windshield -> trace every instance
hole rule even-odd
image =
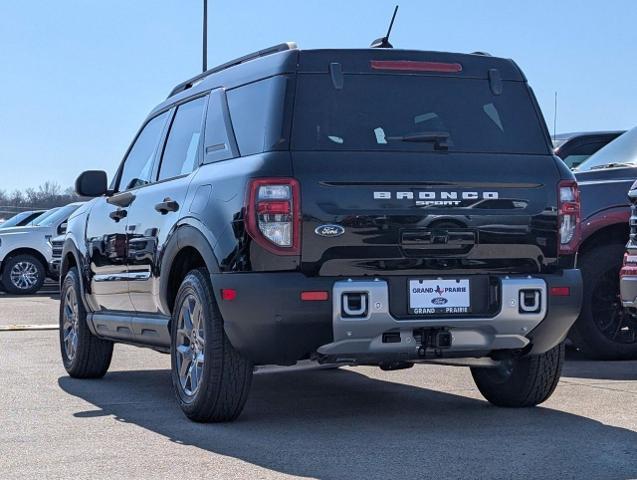
[[[30,215],[33,213],[29,211],[30,212],[23,212],[19,213],[0,224],[0,228],[7,228],[12,227],[17,225],[25,219]]]
[[[585,171],[592,170],[609,166],[625,166],[622,164],[628,164],[628,166],[637,166],[637,127],[621,135],[591,156],[577,167],[574,171]]]
[[[53,212],[52,213],[48,212],[38,219],[36,225],[41,226],[55,226],[60,223],[67,219],[76,209],[80,207],[80,204],[71,204],[64,207],[60,207]]]
[[[300,74],[298,78],[293,125],[292,148],[296,150],[322,150],[429,151],[446,149],[450,151],[467,152],[545,154],[550,153],[546,135],[525,83],[504,81],[501,95],[493,95],[488,80],[433,77],[414,75],[376,75],[344,74],[342,88],[335,87],[329,74]]]
[[[37,225],[41,218],[49,212],[50,211],[40,211],[25,225],[28,226],[32,226]]]
[[[46,211],[39,216],[31,222],[31,225],[39,225],[40,223],[60,209],[60,207],[56,207]]]

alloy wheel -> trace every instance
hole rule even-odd
[[[198,391],[202,380],[205,357],[204,351],[205,345],[205,335],[202,309],[199,300],[192,294],[186,297],[182,303],[179,313],[176,336],[176,365],[181,387],[187,396],[194,396]]]
[[[21,290],[27,290],[35,286],[39,279],[39,272],[37,267],[34,263],[27,261],[20,261],[11,267],[10,276],[10,280],[15,287]]]
[[[79,313],[77,295],[74,287],[69,287],[66,291],[64,296],[63,321],[63,344],[66,355],[71,362],[74,358],[77,351],[79,319]]]

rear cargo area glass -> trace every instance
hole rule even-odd
[[[344,75],[342,88],[336,88],[329,74],[298,74],[292,137],[292,150],[365,151],[407,151],[430,152],[436,148],[433,141],[405,141],[398,138],[430,132],[446,133],[449,151],[495,153],[548,154],[549,150],[541,123],[533,106],[527,86],[523,82],[504,81],[501,95],[494,95],[487,79],[442,77],[406,74],[395,75],[353,74]]]

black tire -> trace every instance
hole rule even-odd
[[[27,254],[21,254],[10,258],[4,262],[2,276],[2,283],[8,293],[18,295],[28,295],[33,294],[40,290],[45,280],[46,275],[46,271],[41,261],[33,255]],[[21,265],[28,269],[29,273],[33,273],[34,277],[29,276],[29,278],[34,278],[35,283],[24,286],[21,279],[12,278],[12,273],[15,268],[21,268]]]
[[[73,267],[67,274],[62,285],[61,291],[59,321],[60,325],[59,333],[61,353],[64,366],[69,375],[74,378],[100,378],[105,375],[110,365],[113,349],[113,342],[97,338],[90,331],[86,321],[86,311],[81,298],[81,291],[77,269]],[[74,317],[78,320],[69,322],[69,310],[74,310]],[[76,335],[74,348],[69,346],[69,342],[73,342],[73,338],[66,335]],[[70,330],[69,323],[74,323],[73,331]],[[73,293],[75,297],[75,306],[72,301]]]
[[[619,244],[611,244],[594,248],[580,257],[579,266],[582,272],[584,292],[582,310],[569,335],[573,343],[582,353],[590,358],[612,360],[637,358],[637,321],[621,304],[619,285],[619,273],[625,248]]]
[[[493,368],[476,367],[471,369],[472,375],[477,386],[482,395],[492,404],[502,407],[530,407],[535,406],[547,400],[553,393],[560,379],[564,358],[565,348],[563,342],[556,347],[543,354],[524,357],[504,362],[501,367]]]
[[[171,322],[171,373],[173,385],[179,405],[187,417],[196,422],[225,422],[235,420],[243,409],[250,389],[253,371],[252,363],[240,355],[233,347],[224,332],[223,321],[214,297],[208,274],[204,269],[190,271],[183,281],[176,296]],[[183,319],[187,316],[191,321],[191,331]],[[193,375],[197,378],[195,387],[192,379]],[[188,331],[192,332],[191,337],[187,338]],[[201,360],[194,361],[203,353]],[[190,381],[186,378],[190,371]],[[179,370],[183,366],[181,377]],[[198,368],[200,361],[203,366]]]

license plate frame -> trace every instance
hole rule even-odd
[[[411,315],[454,315],[471,314],[471,281],[467,278],[437,279],[415,278],[410,278],[407,283],[408,289],[407,297],[408,307],[408,313]]]

